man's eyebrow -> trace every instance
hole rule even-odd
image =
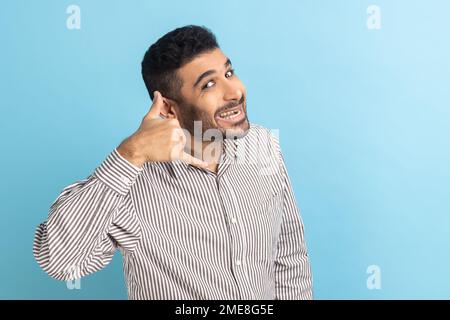
[[[216,70],[207,70],[199,76],[194,84],[194,88],[206,77],[212,74],[216,73]],[[224,65],[225,67],[225,68],[231,65],[231,61],[228,57],[227,60]]]

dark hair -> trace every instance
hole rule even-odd
[[[177,69],[194,59],[197,55],[214,49],[219,47],[215,36],[210,30],[203,26],[188,25],[174,30],[164,35],[148,48],[141,63],[142,71],[142,76],[151,98],[153,101],[153,92],[156,90],[160,91],[162,95],[175,100],[179,99],[179,92],[182,86],[182,82],[176,74]]]

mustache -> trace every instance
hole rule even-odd
[[[231,109],[241,104],[245,101],[245,97],[243,94],[241,98],[238,102],[231,102],[220,108],[216,111],[216,115],[226,111],[229,109]]]

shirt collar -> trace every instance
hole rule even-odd
[[[238,147],[241,139],[224,139],[222,143],[222,151],[219,163],[217,174],[218,176],[222,174],[229,166],[235,162],[238,154]],[[210,174],[215,175],[215,174],[205,169],[198,168],[184,162],[184,161],[179,160],[162,163],[158,163],[158,165],[163,166],[171,172],[169,173],[176,178],[183,175],[187,170],[202,170]]]

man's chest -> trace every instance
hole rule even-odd
[[[197,172],[190,172],[181,177],[175,177],[159,172],[145,176],[138,183],[132,194],[135,209],[149,243],[157,244],[170,251],[171,244],[185,247],[189,250],[202,247],[206,250],[226,250],[236,246],[235,240],[252,251],[258,250],[261,254],[271,253],[277,238],[282,217],[283,210],[281,182],[277,176],[268,176],[253,174],[247,172],[228,170],[224,175],[205,174]]]

